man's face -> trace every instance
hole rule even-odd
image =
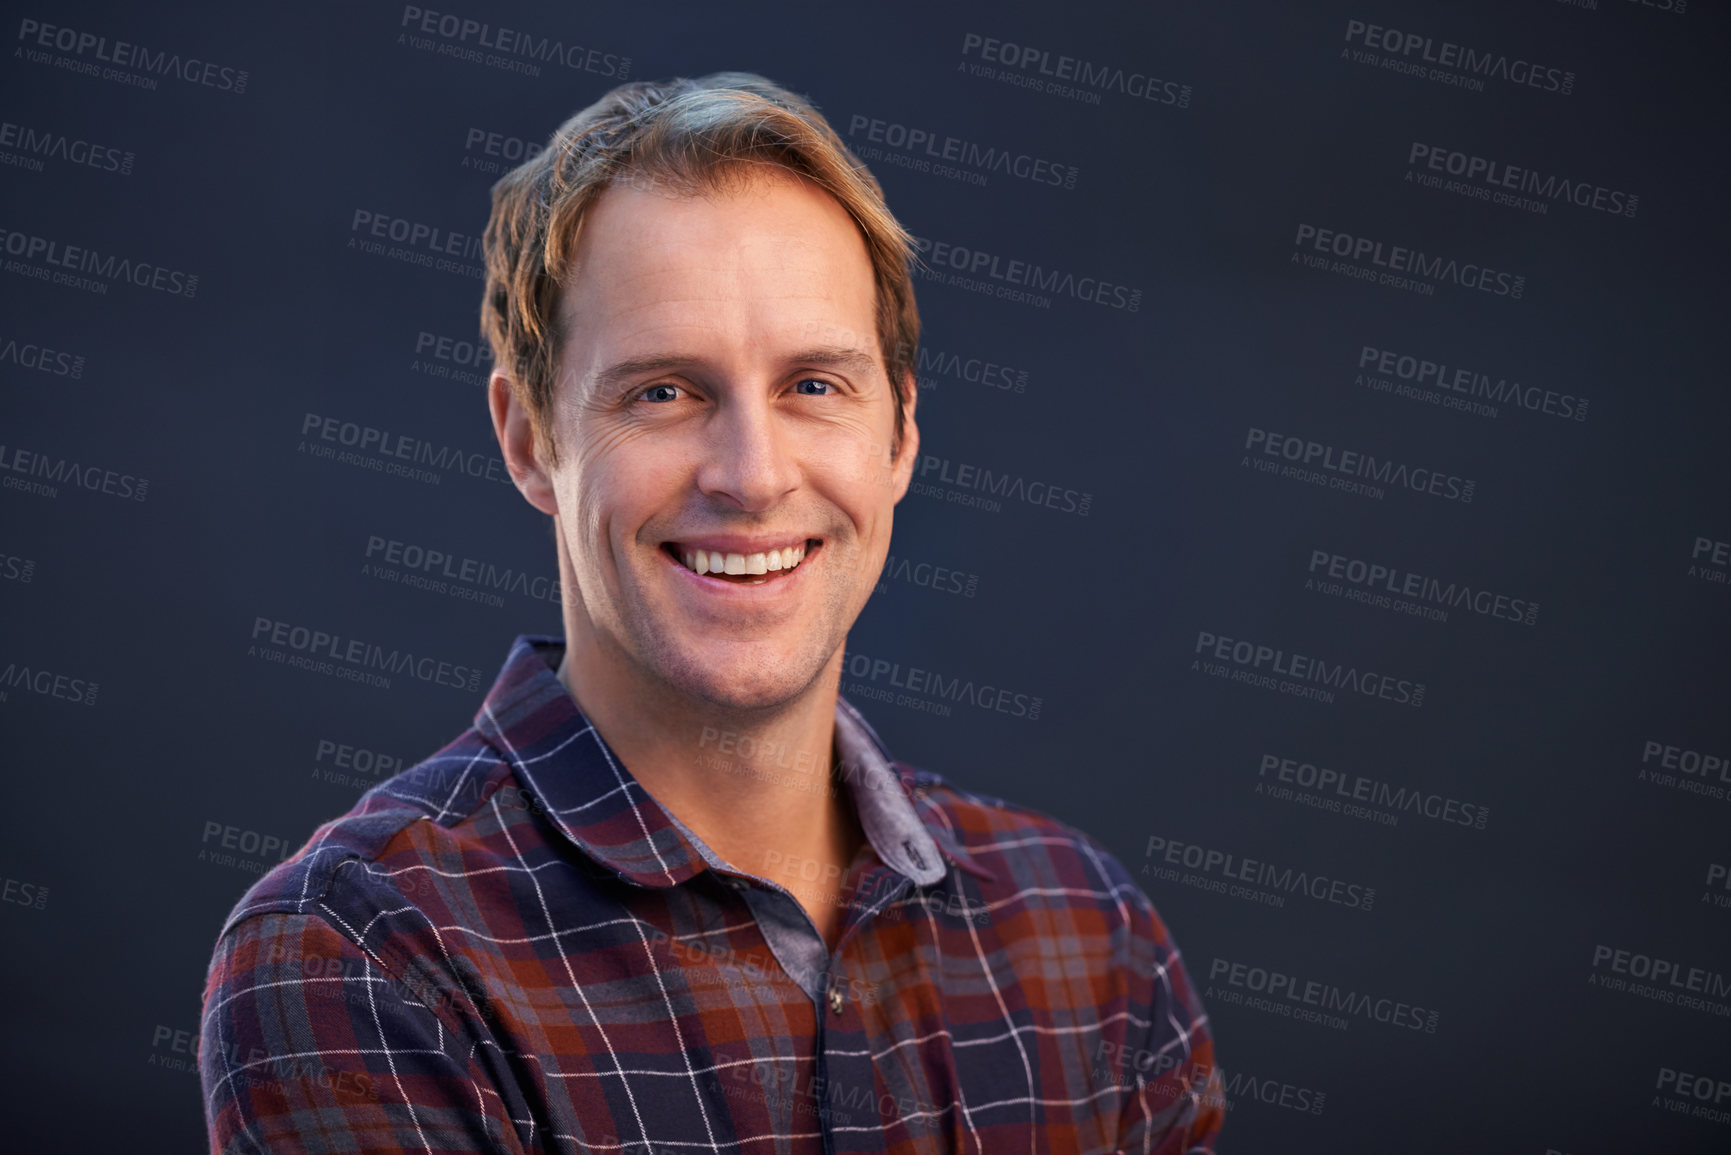
[[[872,268],[860,231],[840,205],[815,187],[778,172],[706,198],[682,198],[627,184],[608,189],[588,211],[561,304],[566,333],[556,379],[552,427],[561,462],[548,477],[580,604],[571,629],[587,636],[585,676],[648,681],[725,708],[754,709],[786,702],[811,686],[843,642],[881,572],[891,536],[893,507],[907,489],[918,444],[909,403],[900,456],[889,462],[895,401],[876,336]]]

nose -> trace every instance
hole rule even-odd
[[[702,463],[697,472],[697,488],[707,496],[721,498],[746,513],[762,513],[771,510],[799,485],[799,473],[791,431],[786,420],[775,413],[773,400],[760,393],[751,397],[731,396],[719,406],[709,422]]]

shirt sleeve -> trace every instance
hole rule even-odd
[[[489,1079],[472,1040],[454,1028],[456,1018],[435,1012],[440,995],[386,973],[385,964],[315,915],[277,913],[249,916],[219,940],[205,989],[199,1056],[206,1120],[212,1155],[269,1152],[479,1152],[520,1154],[523,1150],[503,1101]]]
[[[1212,1155],[1224,1117],[1224,1099],[1208,1017],[1182,963],[1181,957],[1150,901],[1133,883],[1125,896],[1132,910],[1133,931],[1140,943],[1152,944],[1152,958],[1140,953],[1134,971],[1139,997],[1132,1002],[1148,1009],[1147,1029],[1132,1018],[1125,1045],[1136,1042],[1136,1049],[1120,1057],[1125,1092],[1116,1149],[1124,1155]]]

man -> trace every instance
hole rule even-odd
[[[207,984],[200,1060],[213,1151],[1208,1152],[1222,1115],[1206,1018],[1154,909],[1114,857],[1080,832],[897,762],[838,690],[845,636],[877,582],[918,450],[910,244],[872,179],[813,108],[760,77],[733,73],[617,89],[561,127],[548,148],[495,186],[483,322],[496,354],[489,404],[504,459],[526,500],[553,519],[564,595],[564,638],[520,637],[469,731],[420,765],[379,786],[248,892],[223,928]]]

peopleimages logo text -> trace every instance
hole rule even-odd
[[[1524,293],[1526,276],[1495,269],[1475,262],[1462,262],[1413,249],[1306,223],[1299,223],[1294,240],[1295,248],[1332,256],[1361,265],[1366,262],[1375,268],[1364,268],[1366,273],[1374,274],[1376,267],[1431,282],[1449,282],[1457,286],[1520,300]]]
[[[928,127],[912,126],[862,114],[850,115],[847,135],[852,139],[862,136],[872,144],[881,144],[931,162],[948,162],[970,169],[1028,180],[1034,183],[1073,189],[1080,171],[1075,166],[1056,163],[1049,159],[952,136]]]
[[[501,591],[555,604],[562,604],[561,586],[557,579],[497,565],[446,551],[370,534],[365,549],[366,564],[362,575],[371,576],[370,570],[381,576],[460,597],[468,596],[447,583],[455,583],[487,593]],[[471,600],[487,600],[489,604],[504,605],[503,601],[495,597],[478,597]]]
[[[1362,802],[1391,811],[1415,813],[1432,820],[1484,830],[1488,819],[1489,807],[1406,786],[1396,786],[1387,781],[1342,771],[1293,758],[1270,753],[1261,756],[1258,771],[1259,778],[1273,777],[1274,781],[1353,802]]]
[[[1037,76],[1052,77],[1051,83],[1064,82],[1099,91],[1110,91],[1164,105],[1188,108],[1192,93],[1190,85],[1162,78],[1140,70],[1105,65],[1061,54],[1055,55],[1046,49],[993,38],[970,32],[964,35],[962,55]]]
[[[97,465],[84,465],[71,458],[55,456],[38,451],[0,444],[0,473],[15,472],[42,479],[47,483],[75,485],[82,489],[134,501],[145,501],[149,491],[148,479]],[[5,480],[7,489],[41,483],[13,483],[15,479],[8,476]],[[57,496],[49,484],[45,496]]]
[[[99,251],[85,246],[66,244],[58,240],[0,227],[0,252],[27,262],[36,262],[115,283],[125,282],[136,286],[190,299],[196,296],[199,279],[198,275],[151,262]]]
[[[1424,683],[1321,659],[1274,647],[1199,630],[1192,654],[1268,675],[1418,707],[1422,706],[1426,689]]]
[[[904,667],[900,662],[875,657],[849,650],[843,656],[843,671],[848,677],[862,680],[849,689],[849,693],[870,697],[861,691],[875,689],[881,679],[891,688],[942,702],[972,706],[985,711],[1006,714],[1034,721],[1039,719],[1043,705],[1043,697],[988,683],[977,683],[971,678],[959,675],[949,675],[915,666]]]
[[[132,172],[135,157],[133,152],[48,130],[42,130],[8,121],[0,121],[0,149],[17,149],[26,158],[44,158],[126,175]],[[7,159],[0,154],[0,163],[18,163]],[[36,171],[40,171],[40,165],[26,165]]]
[[[1227,879],[1261,886],[1367,912],[1373,909],[1376,888],[1291,867],[1279,867],[1269,862],[1158,835],[1149,835],[1144,857],[1173,866],[1178,866]]]
[[[1590,400],[1580,395],[1527,385],[1504,377],[1493,378],[1488,374],[1465,367],[1364,344],[1359,352],[1358,368],[1417,386],[1483,400],[1490,403],[1517,406],[1525,410],[1577,421],[1586,420]]]
[[[1254,426],[1248,427],[1243,449],[1283,459],[1299,465],[1468,504],[1472,502],[1476,487],[1474,480],[1424,467],[1410,467],[1405,463],[1354,450],[1344,450],[1311,439],[1269,431]]]
[[[484,258],[484,238],[477,234],[457,233],[424,223],[364,209],[355,209],[351,221],[351,232],[426,249],[432,253],[478,260]]]
[[[19,690],[84,705],[96,705],[100,683],[93,680],[18,663],[13,661],[0,670],[0,700],[4,700],[7,691]]]
[[[486,50],[525,61],[557,64],[573,71],[586,72],[617,80],[626,80],[632,64],[630,57],[512,28],[412,5],[404,5],[399,27],[431,37],[441,38],[453,46]]]
[[[1274,999],[1281,999],[1408,1029],[1435,1034],[1438,1023],[1439,1013],[1394,998],[1376,997],[1364,992],[1345,990],[1336,985],[1316,980],[1306,980],[1294,974],[1215,957],[1210,962],[1209,981]]]
[[[17,40],[26,44],[160,77],[171,77],[190,84],[241,94],[246,91],[249,75],[247,71],[176,53],[157,50],[122,40],[111,41],[105,36],[25,18],[20,21]]]
[[[1414,140],[1409,150],[1408,165],[1437,174],[1446,174],[1487,189],[1514,194],[1527,194],[1544,202],[1563,200],[1580,207],[1632,218],[1636,215],[1639,201],[1638,195],[1551,173],[1547,175],[1533,169]]]
[[[1077,276],[1074,272],[1052,268],[1019,259],[1005,259],[998,254],[919,236],[912,238],[922,262],[929,261],[930,268],[951,269],[968,278],[986,278],[1011,286],[1024,286],[1031,291],[1072,297],[1077,300],[1131,312],[1139,311],[1143,292],[1137,289],[1092,276]]]
[[[1324,577],[1372,591],[1416,600],[1434,606],[1463,609],[1482,616],[1531,626],[1537,623],[1539,603],[1463,582],[1444,582],[1440,579],[1322,549],[1312,549],[1307,570],[1313,577]]]
[[[1676,991],[1720,999],[1731,998],[1731,978],[1724,973],[1596,942],[1593,947],[1592,966],[1595,971],[1602,969]]]
[[[1388,55],[1482,78],[1495,79],[1564,95],[1573,92],[1575,76],[1573,72],[1496,52],[1483,50],[1418,33],[1408,32],[1350,18],[1346,23],[1345,40]]]
[[[481,671],[477,668],[397,649],[389,649],[370,642],[263,616],[256,616],[250,634],[254,644],[279,647],[317,662],[326,659],[359,670],[405,675],[427,683],[472,691],[478,688]]]
[[[922,456],[919,468],[919,478],[926,483],[938,482],[998,498],[1023,502],[1085,517],[1091,512],[1092,494],[1051,482],[1036,480],[1030,481],[1020,476],[964,463],[953,462],[947,458],[928,454]]]
[[[320,440],[339,444],[357,451],[441,469],[456,469],[470,476],[481,477],[504,484],[513,484],[501,458],[436,444],[430,441],[324,415],[309,412],[304,415],[301,430],[302,437],[315,443]]]

